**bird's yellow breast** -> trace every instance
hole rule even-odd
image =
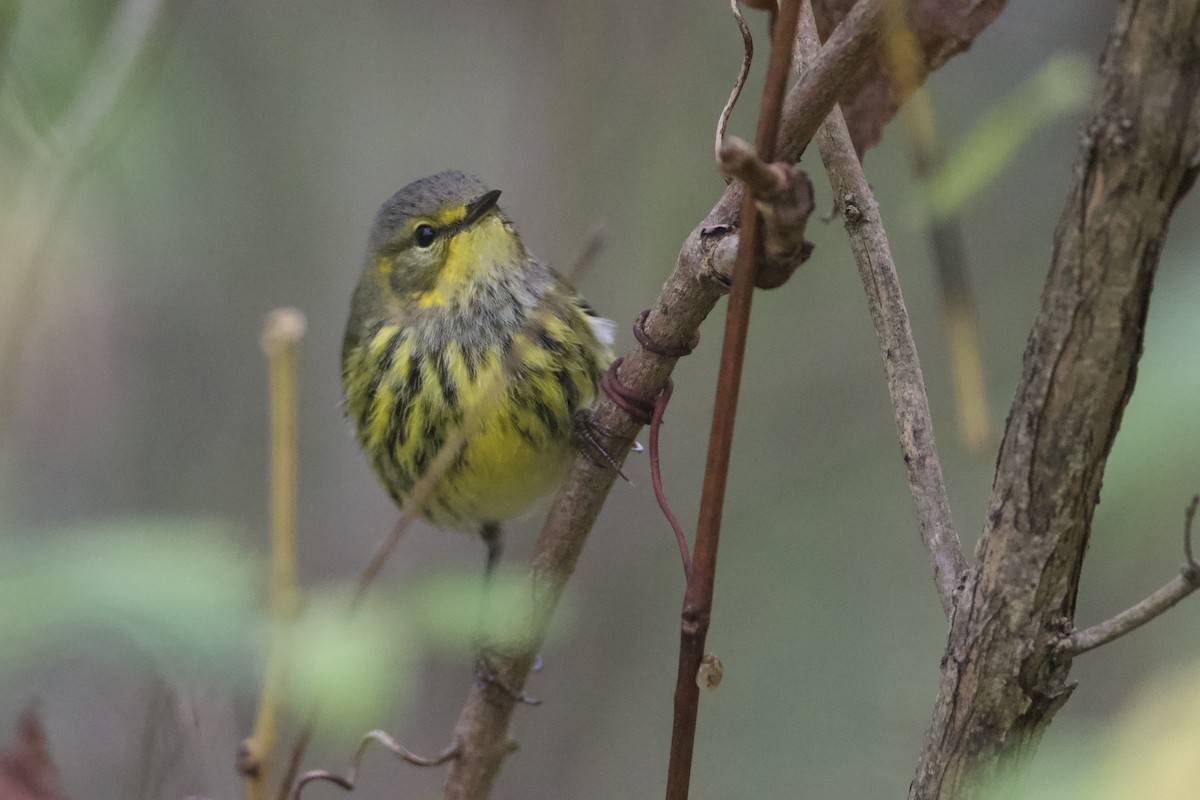
[[[448,440],[460,439],[461,446],[445,473],[435,479],[420,512],[438,526],[474,531],[484,522],[499,522],[520,514],[532,501],[554,488],[570,459],[576,412],[593,403],[598,376],[607,363],[605,348],[597,343],[581,310],[572,307],[567,319],[543,309],[533,312],[505,349],[499,340],[487,347],[466,349],[461,341],[447,340],[433,344],[419,329],[401,324],[384,325],[345,355],[347,412],[356,422],[358,437],[379,476],[397,502],[403,503],[420,476],[424,475]]]

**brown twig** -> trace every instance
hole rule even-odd
[[[17,723],[18,740],[16,744],[0,751],[0,798],[7,800],[67,800],[68,796],[63,786],[58,767],[49,749],[49,743],[36,706],[30,706],[22,712]]]
[[[836,102],[839,93],[849,90],[867,78],[858,71],[862,61],[878,44],[882,36],[888,0],[859,0],[820,48],[788,95],[783,111],[780,147],[776,160],[796,161]],[[823,77],[830,73],[842,76],[840,81],[831,81]]]
[[[589,233],[582,250],[577,257],[571,268],[566,274],[569,285],[578,287],[596,263],[604,249],[605,243],[605,231],[603,225],[598,225]]]
[[[681,526],[667,501],[661,478],[659,438],[664,411],[672,393],[672,384],[668,382],[655,404],[650,426],[649,443],[649,460],[653,477],[652,484],[656,499],[674,534],[680,553],[685,580],[690,575],[692,567],[692,558],[686,538]]]
[[[369,590],[405,533],[418,516],[426,498],[439,480],[451,466],[467,441],[469,431],[478,430],[481,415],[493,408],[508,385],[508,380],[523,358],[524,346],[521,334],[528,336],[531,330],[527,325],[514,337],[500,369],[490,383],[484,387],[477,402],[468,409],[460,426],[450,431],[442,445],[436,453],[428,469],[414,484],[401,507],[399,518],[388,535],[379,545],[359,575],[350,603],[349,611],[352,615],[361,607]],[[293,743],[290,753],[288,770],[281,788],[281,798],[294,782],[315,726],[319,709],[312,709]]]
[[[1200,568],[1192,554],[1192,541],[1193,523],[1200,500],[1200,494],[1193,497],[1185,512],[1184,539],[1185,563],[1181,570],[1181,574],[1140,602],[1105,621],[1063,638],[1057,646],[1060,651],[1073,657],[1113,641],[1148,623],[1200,588]]]
[[[499,370],[488,385],[484,387],[477,402],[468,409],[461,425],[449,432],[428,468],[413,485],[402,506],[400,516],[389,535],[382,541],[359,575],[351,602],[351,610],[357,609],[365,599],[366,594],[406,531],[420,515],[426,498],[466,445],[469,435],[478,429],[483,414],[490,412],[508,387],[509,379],[523,359],[524,347],[521,334],[527,337],[531,329],[528,325],[515,336]]]
[[[1200,495],[1194,495],[1185,512],[1184,548],[1185,556],[1185,570],[1189,571],[1194,576],[1200,572],[1200,566],[1194,558],[1192,533],[1194,521],[1200,501]]]
[[[276,796],[278,800],[288,800],[289,795],[296,782],[304,756],[315,731],[315,716],[311,716],[302,726],[293,740],[289,753],[283,776]]]
[[[734,265],[696,535],[681,617],[680,652],[674,700],[674,715],[666,791],[666,800],[686,800],[689,793],[700,689],[697,682],[711,616],[717,555],[734,426],[753,295],[759,242],[759,222],[753,190],[747,192],[743,198],[737,258]],[[784,0],[771,26],[772,42],[756,134],[756,151],[761,161],[771,160],[775,154],[782,107],[801,0]]]
[[[952,519],[935,442],[930,412],[918,355],[890,248],[875,200],[841,114],[836,108],[825,121],[818,138],[818,147],[830,179],[836,203],[843,218],[867,296],[882,355],[911,493],[917,508],[920,533],[932,559],[934,578],[944,612],[949,616],[954,608],[954,594],[968,566]],[[813,26],[811,13],[806,3],[804,25]]]

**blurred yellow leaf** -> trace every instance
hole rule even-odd
[[[1097,800],[1176,800],[1200,796],[1200,662],[1160,672],[1139,692],[1114,729],[1108,755],[1096,768],[1099,774]]]
[[[1053,121],[1083,107],[1090,91],[1093,66],[1082,56],[1069,54],[1052,58],[1043,65],[1034,76],[1012,94],[998,103],[976,124],[929,182],[928,189],[930,211],[935,220],[951,214],[994,179],[1035,131]]]
[[[1075,734],[1066,739],[1054,737],[1054,726],[1029,769],[1002,779],[985,793],[987,800],[1060,800],[1067,797],[1093,800],[1183,800],[1200,796],[1200,695],[1200,661],[1161,671],[1142,687],[1114,725],[1094,736]]]

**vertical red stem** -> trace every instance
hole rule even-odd
[[[747,334],[759,246],[758,215],[751,192],[745,191],[742,202],[739,247],[732,278],[717,388],[693,558],[682,610],[680,652],[674,703],[674,719],[666,796],[667,800],[685,800],[688,796],[699,699],[696,677],[702,660],[711,611],[718,543]],[[784,0],[778,19],[772,16],[772,46],[756,134],[756,151],[765,162],[773,157],[799,13],[799,0]]]

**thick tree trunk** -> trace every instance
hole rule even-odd
[[[1172,211],[1195,179],[1200,120],[1200,0],[1127,0],[1121,6],[1102,59],[1093,106],[1070,194],[1055,235],[1053,259],[1039,314],[1028,341],[1022,378],[1012,407],[998,460],[991,501],[975,569],[963,582],[952,621],[933,718],[909,798],[957,798],[977,794],[979,787],[1033,750],[1045,727],[1073,689],[1068,680],[1070,660],[1055,646],[1073,624],[1079,577],[1106,460],[1134,383],[1153,280]]]

